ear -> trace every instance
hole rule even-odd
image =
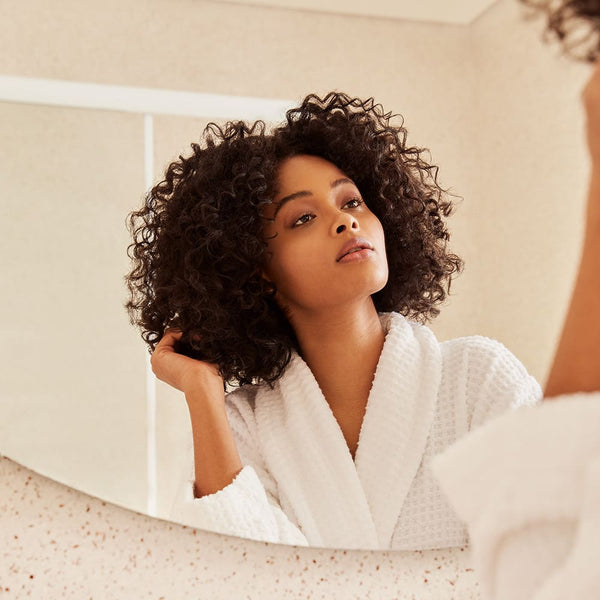
[[[267,287],[269,295],[273,296],[274,298],[277,293],[276,286],[272,279],[269,276],[263,268],[260,273],[262,280],[268,284],[269,284]]]

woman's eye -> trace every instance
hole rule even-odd
[[[300,226],[301,225],[309,221],[304,220],[303,222],[303,218],[312,216],[311,214],[307,213],[298,218],[292,225],[292,227],[297,227],[299,222],[300,222]]]
[[[315,218],[315,215],[309,213],[305,213],[295,221],[292,223],[292,227],[298,227],[307,223]],[[357,196],[356,198],[350,198],[341,208],[357,208],[365,201]]]
[[[358,203],[354,206],[356,207],[363,203],[363,201],[361,198],[357,197],[351,199],[344,205],[346,206],[351,203],[354,202]]]

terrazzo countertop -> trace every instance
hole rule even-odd
[[[0,455],[1,566],[0,571],[0,598],[75,598],[79,599],[188,598],[232,599],[275,598],[327,599],[342,598],[468,600],[481,598],[479,585],[473,569],[468,547],[411,552],[326,549],[287,546],[222,535],[192,528],[149,517],[98,499],[44,477]]]

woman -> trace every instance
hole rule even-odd
[[[286,115],[287,122],[266,135],[261,121],[249,128],[242,122],[228,123],[224,131],[210,123],[205,147],[193,144],[193,155],[171,163],[163,180],[147,196],[145,207],[130,217],[135,240],[131,248],[135,266],[128,279],[132,296],[128,306],[152,351],[152,367],[157,377],[184,392],[192,423],[195,470],[177,502],[173,518],[194,526],[267,541],[332,547],[418,549],[467,545],[466,530],[446,501],[429,471],[429,460],[467,432],[507,409],[539,402],[542,394],[539,384],[501,343],[478,335],[439,342],[424,323],[436,314],[463,262],[446,248],[449,236],[443,221],[453,207],[436,181],[437,169],[423,160],[420,149],[406,146],[406,129],[391,124],[379,105],[333,92],[322,99],[312,94]],[[226,383],[241,384],[225,396]],[[217,131],[221,142],[217,144],[209,131]]]

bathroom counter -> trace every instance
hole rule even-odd
[[[192,528],[149,517],[101,500],[51,480],[5,457],[0,456],[0,508],[2,515],[0,590],[5,598],[184,598],[308,598],[447,599],[473,600],[481,598],[468,547],[409,552],[328,549],[287,546],[222,535]]]

